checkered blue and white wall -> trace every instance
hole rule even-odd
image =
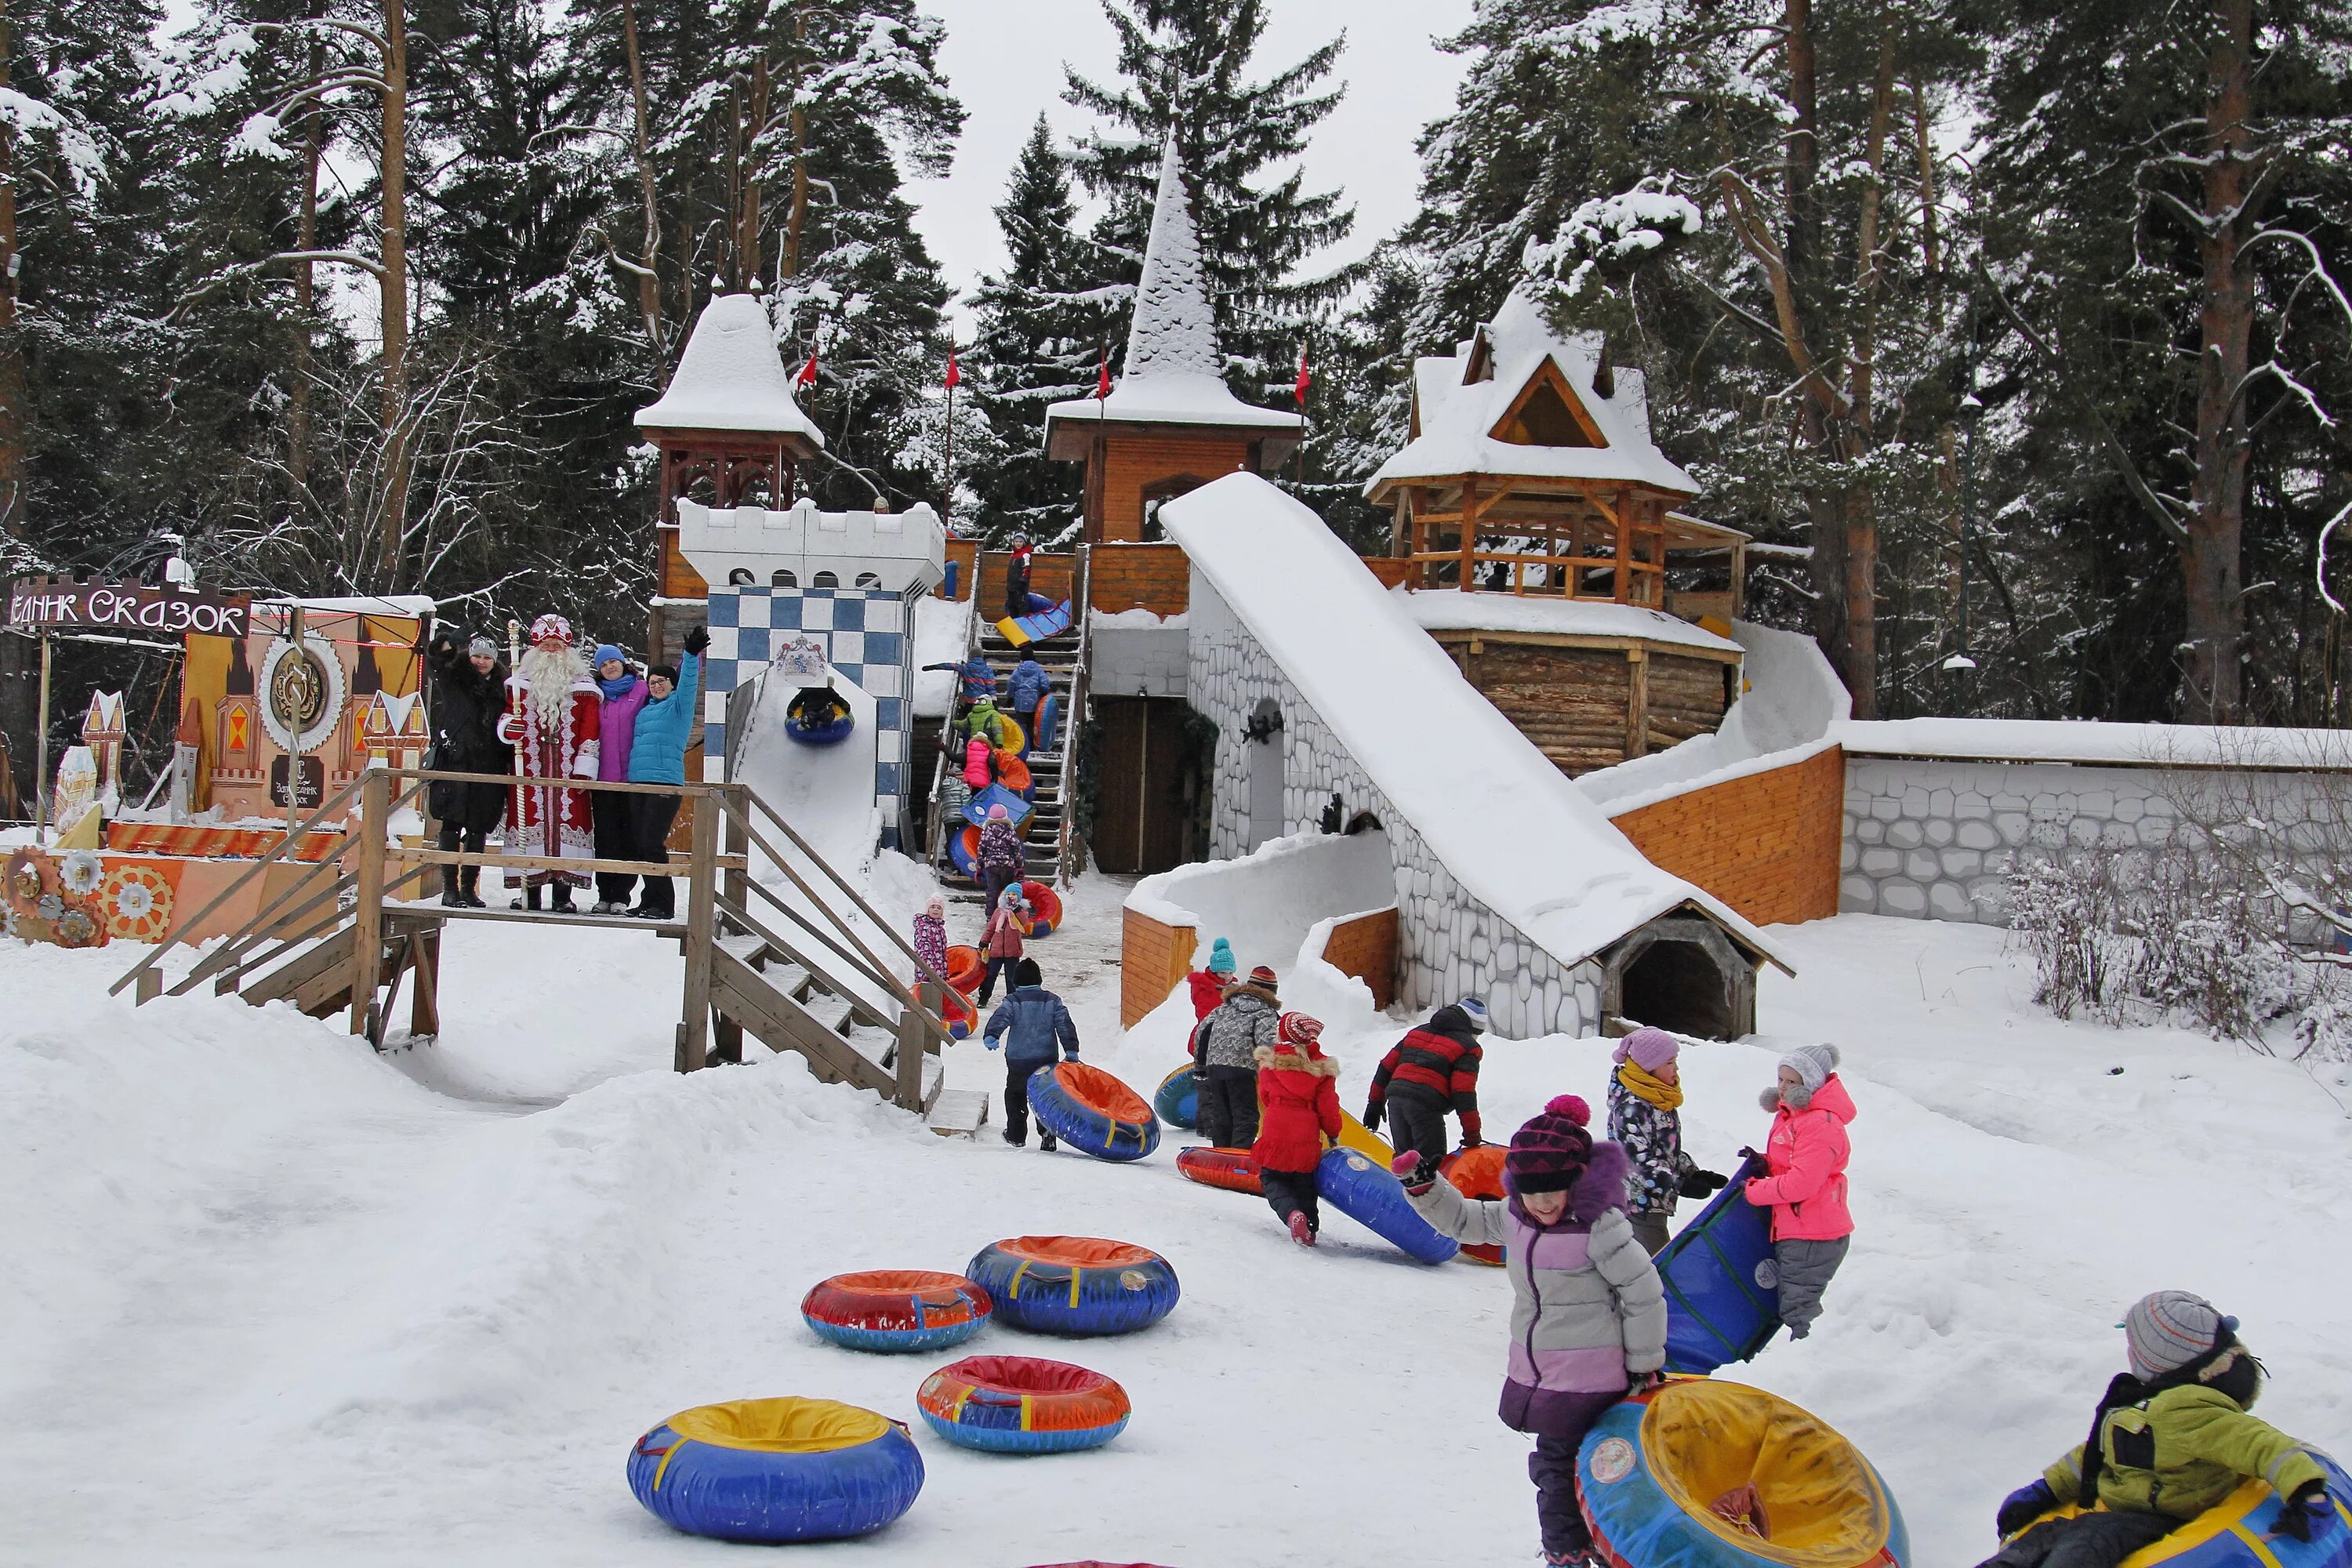
[[[703,700],[705,778],[716,782],[725,777],[727,702],[740,678],[764,668],[776,645],[804,634],[823,644],[835,670],[875,699],[877,711],[875,796],[882,816],[882,847],[897,848],[909,781],[908,763],[913,682],[912,600],[884,590],[713,585],[709,592],[709,674]]]

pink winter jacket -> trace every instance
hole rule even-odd
[[[986,788],[992,781],[991,749],[985,738],[974,736],[967,743],[963,776],[968,786],[975,792]]]
[[[1815,1090],[1808,1106],[1800,1111],[1783,1104],[1777,1110],[1765,1152],[1769,1175],[1749,1180],[1742,1190],[1750,1205],[1773,1208],[1772,1235],[1775,1240],[1830,1240],[1849,1235],[1854,1227],[1847,1205],[1847,1165],[1851,1149],[1846,1126],[1856,1116],[1855,1106],[1834,1072]]]

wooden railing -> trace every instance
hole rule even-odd
[[[1087,699],[1092,613],[1087,606],[1093,561],[1093,546],[1081,545],[1072,603],[1078,629],[1078,643],[1066,711],[1062,717],[1061,754],[1058,783],[1059,832],[1055,863],[1058,882],[1066,889],[1075,883],[1075,820],[1076,764]]]

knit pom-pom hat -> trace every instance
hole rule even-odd
[[[1249,984],[1270,990],[1277,986],[1277,977],[1275,971],[1268,965],[1260,964],[1254,967],[1249,975]]]
[[[1324,1026],[1321,1021],[1303,1013],[1286,1012],[1279,1016],[1276,1026],[1277,1042],[1303,1052],[1318,1040]]]
[[[1841,1053],[1834,1045],[1820,1044],[1798,1047],[1781,1058],[1779,1066],[1795,1072],[1801,1080],[1797,1089],[1784,1090],[1776,1084],[1759,1095],[1759,1103],[1769,1111],[1784,1104],[1792,1110],[1805,1110],[1811,1099],[1839,1065]]]
[[[1672,1035],[1655,1027],[1644,1026],[1633,1031],[1621,1039],[1612,1055],[1612,1060],[1620,1065],[1631,1060],[1644,1072],[1655,1074],[1662,1066],[1676,1059],[1680,1045]]]
[[[1513,1134],[1506,1160],[1506,1171],[1513,1192],[1564,1192],[1573,1186],[1590,1162],[1594,1141],[1585,1128],[1591,1118],[1590,1107],[1582,1098],[1571,1094],[1557,1097]]]
[[[934,895],[927,900],[923,913],[929,918],[943,918],[945,911],[945,901],[943,896]]]
[[[1237,963],[1228,939],[1221,937],[1214,940],[1206,967],[1208,972],[1231,975],[1237,971]]]
[[[991,804],[987,814],[989,820],[1009,820],[1009,813],[1003,804]]]
[[[2206,1299],[2189,1292],[2167,1289],[2147,1295],[2133,1305],[2118,1326],[2126,1332],[2128,1360],[2134,1375],[2146,1382],[2186,1365],[2216,1349],[2224,1335],[2237,1330],[2238,1320],[2221,1313]]]

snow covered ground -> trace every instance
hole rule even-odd
[[[815,1083],[793,1057],[679,1079],[667,1072],[677,997],[675,950],[645,935],[471,925],[449,931],[441,1042],[377,1058],[332,1026],[207,995],[133,1009],[102,992],[135,952],[0,947],[0,1235],[8,1238],[0,1355],[0,1562],[646,1563],[729,1561],[730,1548],[674,1534],[637,1507],[622,1479],[629,1443],[662,1415],[707,1400],[790,1392],[844,1398],[909,1421],[928,1359],[859,1356],[816,1342],[796,1315],[805,1288],[836,1269],[959,1266],[993,1237],[1052,1230],[1128,1237],[1164,1251],[1181,1275],[1185,1300],[1161,1326],[1128,1338],[1061,1343],[992,1329],[971,1348],[1060,1355],[1120,1378],[1137,1414],[1117,1443],[1089,1455],[1009,1460],[950,1448],[914,1422],[929,1478],[915,1510],[883,1535],[803,1554],[882,1563],[1032,1564],[1085,1556],[1200,1565],[1394,1561],[1534,1562],[1525,1442],[1493,1420],[1508,1288],[1497,1270],[1414,1265],[1336,1215],[1314,1254],[1293,1248],[1258,1202],[1181,1182],[1163,1150],[1131,1167],[935,1137],[870,1097]],[[1706,1163],[1759,1137],[1774,1042],[1839,1041],[1856,1100],[1856,1247],[1811,1342],[1776,1345],[1738,1374],[1813,1407],[1865,1447],[1901,1500],[1924,1563],[1967,1563],[1985,1552],[1996,1500],[2078,1436],[2122,1346],[2111,1325],[2134,1295],[2164,1285],[2202,1289],[2237,1313],[2278,1380],[2262,1413],[2317,1444],[2352,1453],[2346,1086],[2178,1031],[2115,1032],[2040,1016],[1998,931],[1853,916],[1773,931],[1801,975],[1764,980],[1765,1042],[1691,1048],[1685,1137]],[[1071,925],[1034,950],[1076,1010],[1088,1057],[1148,1091],[1178,1054],[1152,1026],[1116,1033],[1118,883],[1092,878],[1075,892]],[[1565,1089],[1601,1102],[1607,1047],[1559,1038],[1495,1047],[1483,1096],[1498,1133]],[[1353,1104],[1393,1029],[1337,1042]],[[997,1059],[969,1043],[950,1058],[951,1082],[993,1084]]]

